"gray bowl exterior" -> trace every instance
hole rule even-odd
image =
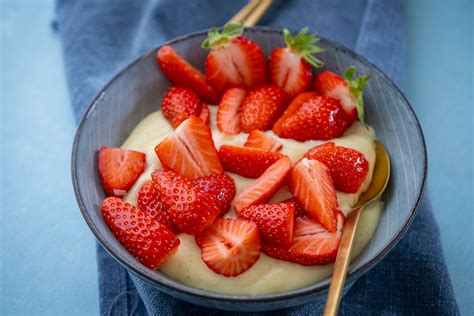
[[[94,100],[82,119],[74,141],[72,157],[72,177],[77,200],[83,216],[98,240],[113,257],[130,271],[160,290],[180,299],[204,306],[230,310],[252,311],[278,309],[307,303],[326,294],[330,279],[326,279],[308,287],[288,292],[261,296],[232,296],[196,289],[177,282],[156,271],[149,270],[128,253],[114,237],[100,215],[100,204],[105,197],[97,171],[97,151],[102,146],[120,146],[136,125],[148,114],[159,109],[162,96],[170,84],[156,66],[156,54],[157,48],[139,58],[114,77],[101,91]],[[417,119],[410,105],[394,83],[372,64],[348,49],[322,38],[321,45],[327,50],[317,57],[326,62],[324,68],[339,73],[352,64],[360,74],[371,74],[364,94],[367,122],[375,129],[377,136],[387,148],[391,157],[392,177],[383,198],[385,205],[378,227],[370,243],[357,259],[352,262],[348,278],[348,284],[352,283],[384,257],[394,246],[408,228],[414,217],[424,190],[427,168],[427,159],[424,138]],[[191,34],[168,42],[185,59],[202,70],[207,52],[199,47],[207,32]],[[265,28],[246,29],[246,35],[260,45],[267,56],[273,48],[284,46],[281,33],[276,30]]]

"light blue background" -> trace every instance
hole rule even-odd
[[[0,306],[2,315],[51,314],[83,315],[98,314],[98,298],[94,240],[79,212],[73,194],[70,177],[70,151],[75,129],[67,93],[59,39],[50,26],[54,16],[54,5],[52,0],[24,1],[0,0],[0,62],[0,106],[1,152],[0,159],[1,199],[0,220]],[[412,103],[421,121],[428,144],[429,160],[429,192],[442,235],[444,250],[458,300],[463,314],[474,315],[473,301],[474,250],[473,193],[473,72],[473,26],[474,17],[472,1],[417,1],[408,1],[408,72],[403,89]]]

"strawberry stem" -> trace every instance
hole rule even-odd
[[[220,33],[217,28],[211,28],[208,32],[208,38],[205,39],[201,45],[202,48],[208,49],[212,49],[237,37],[242,35],[244,29],[243,24],[240,23],[236,24],[231,24],[225,25]]]
[[[363,90],[366,84],[370,77],[369,75],[365,76],[357,76],[354,80],[354,77],[356,70],[354,66],[350,66],[344,71],[343,77],[347,83],[351,92],[351,93],[356,100],[356,107],[358,115],[358,119],[365,124],[365,116],[364,107],[363,94]]]
[[[320,67],[324,65],[322,61],[316,58],[313,54],[322,52],[324,49],[314,44],[320,41],[320,38],[313,34],[308,34],[308,26],[302,29],[293,37],[288,29],[284,28],[283,33],[284,40],[286,45],[309,63],[316,67]]]

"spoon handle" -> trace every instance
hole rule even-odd
[[[350,257],[354,242],[354,238],[361,211],[361,207],[351,211],[347,218],[346,222],[343,229],[341,240],[335,263],[326,304],[324,312],[324,316],[332,316],[337,315],[339,305],[344,288],[344,285],[347,273]]]

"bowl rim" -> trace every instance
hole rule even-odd
[[[73,143],[71,158],[71,172],[74,192],[81,212],[87,224],[101,245],[112,257],[129,271],[142,279],[167,292],[179,292],[188,296],[203,298],[232,303],[252,303],[275,302],[313,295],[327,291],[330,282],[330,278],[299,289],[278,293],[252,296],[233,295],[213,292],[196,288],[183,284],[164,275],[157,275],[155,271],[133,261],[123,255],[110,244],[95,225],[86,208],[81,196],[81,192],[76,175],[78,170],[76,160],[78,145],[84,124],[101,99],[104,92],[114,81],[141,60],[157,52],[159,48],[165,45],[171,45],[188,39],[206,34],[209,29],[205,29],[177,37],[163,43],[151,49],[137,58],[113,75],[95,96],[82,116],[77,128]],[[393,89],[398,92],[407,106],[415,121],[416,129],[419,133],[422,144],[423,162],[423,172],[421,185],[417,194],[417,199],[404,223],[388,243],[368,261],[356,269],[348,272],[346,284],[350,283],[371,269],[391,251],[406,232],[416,216],[426,188],[428,165],[426,142],[420,123],[409,101],[395,83],[379,68],[365,58],[346,47],[320,36],[321,42],[349,54],[357,60],[367,65],[375,72],[386,80]],[[275,33],[282,34],[281,30],[270,27],[257,26],[255,27],[245,28],[245,32]]]

